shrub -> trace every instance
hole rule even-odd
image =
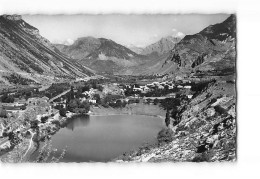
[[[215,111],[220,114],[220,115],[225,114],[227,113],[225,109],[218,105],[216,106],[214,106]]]
[[[154,105],[157,105],[159,103],[159,99],[155,98],[154,101]]]
[[[169,142],[173,141],[173,134],[174,134],[172,130],[169,128],[165,128],[163,129],[159,132],[157,136],[157,141],[158,139],[159,144],[165,143],[169,143]]]
[[[46,117],[41,117],[41,123],[45,123],[48,119],[48,116],[44,116]]]
[[[7,113],[5,109],[1,108],[0,109],[0,117],[7,118]]]
[[[51,121],[51,123],[57,125],[55,126],[60,126],[60,122],[58,120],[55,120]]]
[[[213,154],[210,152],[203,152],[203,153],[196,155],[192,160],[192,162],[210,162],[210,158],[211,159]]]

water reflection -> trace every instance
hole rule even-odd
[[[153,144],[157,142],[156,138],[158,133],[164,126],[164,120],[159,118],[149,116],[127,115],[117,115],[113,116],[75,116],[69,120],[67,126],[59,130],[52,138],[52,147],[57,150],[52,156],[59,157],[64,149],[67,149],[64,157],[59,162],[88,162],[92,161],[97,162],[106,162],[126,152],[129,152],[138,148],[146,143]],[[42,148],[40,145],[40,151],[38,150],[37,157]]]
[[[86,128],[88,126],[90,121],[90,117],[87,115],[79,115],[75,116],[70,119],[68,124],[67,124],[66,128],[71,130],[73,131],[77,128]]]

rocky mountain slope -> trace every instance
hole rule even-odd
[[[183,38],[176,36],[177,37],[170,36],[168,36],[161,39],[157,42],[147,46],[141,52],[142,55],[149,55],[153,53],[159,56],[170,51],[170,50],[174,48],[174,46]]]
[[[24,21],[21,16],[17,15],[4,15],[0,17],[0,70],[1,76],[10,74],[15,73],[25,78],[31,78],[36,79],[36,74],[40,79],[40,76],[61,77],[67,77],[72,78],[79,76],[85,76],[93,74],[89,70],[80,64],[74,61],[63,54],[54,46],[46,39],[39,34],[39,30]],[[0,77],[1,83],[8,83],[8,80],[2,80],[5,78]]]
[[[147,71],[156,73],[160,73],[165,74],[165,73],[184,76],[193,72],[200,71],[208,72],[211,71],[225,71],[234,72],[235,67],[236,47],[236,20],[235,15],[231,15],[231,16],[221,23],[209,26],[204,29],[200,32],[196,34],[192,35],[187,35],[172,49],[167,57],[163,60],[159,61],[154,65],[149,67]]]
[[[189,162],[195,162],[236,161],[236,146],[237,148],[236,137],[237,130],[236,121],[236,100],[235,83],[226,79],[235,77],[232,76],[224,77],[215,78],[215,80],[210,80],[207,85],[196,93],[192,99],[188,100],[182,100],[180,105],[174,118],[171,118],[171,122],[169,127],[164,134],[167,142],[159,144],[158,146],[145,146],[136,151],[124,155],[114,160],[120,162],[126,161],[131,162],[164,162],[169,161],[176,162],[180,161]],[[169,135],[171,135],[171,139],[170,141]]]

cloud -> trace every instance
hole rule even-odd
[[[75,41],[71,39],[67,39],[62,43],[65,45],[72,45],[74,42]]]
[[[182,38],[186,35],[184,33],[180,32],[179,32],[175,35]]]
[[[182,38],[186,35],[183,33],[178,31],[177,29],[173,28],[172,31],[172,36],[175,37],[180,37]]]
[[[74,40],[73,40],[69,38],[65,40],[60,40],[54,39],[56,40],[51,41],[51,43],[56,44],[70,45],[72,45],[74,42]]]

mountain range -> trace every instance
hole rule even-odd
[[[234,72],[235,68],[236,49],[236,20],[235,15],[232,15],[223,22],[218,24],[208,26],[197,34],[187,35],[184,38],[168,36],[163,38],[157,42],[146,47],[142,48],[131,46],[126,47],[117,43],[112,40],[103,38],[85,37],[79,38],[71,45],[53,44],[48,40],[40,35],[38,29],[25,22],[19,15],[4,15],[0,17],[0,83],[9,84],[8,78],[4,77],[13,72],[21,77],[30,79],[37,82],[51,77],[70,78],[80,77],[92,75],[95,73],[104,74],[130,74],[134,75],[145,74],[169,74],[174,76],[179,75],[183,76],[197,72],[223,71],[230,72]]]
[[[162,55],[170,51],[181,39],[181,37],[175,37],[169,36],[161,39],[157,42],[142,48],[131,45],[127,47],[119,44],[110,39],[89,37],[85,37],[79,38],[71,45],[55,44],[56,48],[57,48],[63,53],[76,60],[83,65],[87,66],[99,73],[124,74],[131,74],[131,67],[142,66],[148,63],[148,64]]]

